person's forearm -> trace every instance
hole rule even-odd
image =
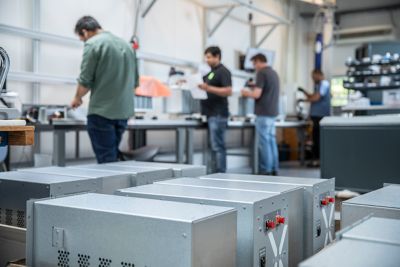
[[[320,100],[320,95],[318,94],[311,94],[307,95],[307,101],[312,103],[316,102]]]
[[[210,93],[215,94],[222,97],[227,97],[232,95],[232,88],[230,87],[225,87],[221,88],[221,87],[208,86],[207,91]]]
[[[248,97],[252,98],[256,100],[260,98],[262,93],[262,89],[258,88],[260,87],[255,87],[253,90],[249,91],[247,97]]]
[[[85,87],[80,84],[78,84],[75,96],[76,98],[80,98],[80,99],[84,97],[89,91],[89,89]]]

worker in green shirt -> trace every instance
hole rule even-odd
[[[78,108],[82,103],[82,98],[90,91],[90,99],[87,120],[87,128],[98,163],[114,162],[118,160],[119,156],[119,146],[123,133],[127,126],[127,120],[134,114],[134,88],[136,88],[138,80],[136,58],[135,52],[127,42],[102,29],[99,23],[93,17],[87,16],[83,16],[77,23],[75,27],[75,32],[84,43],[83,58],[81,64],[81,71],[78,80],[78,85],[76,93],[71,103],[72,108]]]

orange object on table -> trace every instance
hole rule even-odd
[[[147,76],[141,76],[140,79],[140,83],[139,87],[136,88],[135,93],[135,94],[139,96],[154,97],[167,97],[171,96],[171,92],[170,88],[157,79],[153,77]]]

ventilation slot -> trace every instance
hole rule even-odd
[[[89,267],[90,265],[90,257],[89,255],[79,254],[78,255],[78,263],[79,267]]]
[[[121,266],[124,267],[133,267],[136,266],[132,263],[125,262],[121,262]]]
[[[101,258],[99,258],[99,267],[107,267],[111,266],[111,261],[112,263],[111,259]]]
[[[66,251],[59,250],[58,253],[58,265],[56,266],[63,267],[67,267],[71,266],[69,264],[69,255],[70,253]]]
[[[5,212],[5,224],[8,225],[12,225],[12,223],[13,219],[12,221],[13,210],[9,209],[6,209]]]
[[[19,227],[24,228],[25,226],[25,212],[23,211],[17,211],[17,227]]]

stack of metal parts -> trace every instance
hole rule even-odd
[[[21,172],[5,172],[0,174],[0,266],[4,266],[8,261],[25,257],[25,240],[24,235],[26,224],[26,202],[31,199],[36,199],[60,196],[85,192],[98,192],[101,188],[101,181],[98,179],[90,179],[74,176]]]
[[[334,230],[335,190],[335,179],[318,179],[308,178],[286,177],[252,175],[236,174],[211,174],[200,178],[204,179],[223,180],[247,182],[262,184],[289,185],[304,188],[304,214],[297,220],[303,220],[304,249],[303,254],[304,258],[310,257],[322,249],[334,239]]]
[[[208,266],[229,267],[236,266],[236,230],[237,212],[231,208],[134,198],[130,198],[97,194],[85,194],[55,199],[34,201],[30,204],[28,228],[28,246],[27,265],[44,267],[57,266],[156,266],[197,267]]]
[[[242,191],[273,193],[284,193],[288,195],[289,212],[288,221],[291,222],[288,229],[289,241],[289,266],[297,267],[297,265],[305,258],[303,257],[304,251],[304,247],[298,245],[304,243],[303,230],[303,220],[300,219],[303,217],[303,208],[304,188],[298,186],[274,184],[263,184],[257,183],[236,181],[207,179],[185,178],[177,178],[156,183],[186,186],[205,188],[216,188],[229,190]]]
[[[342,228],[349,226],[359,220],[369,215],[377,217],[400,219],[400,185],[389,185],[382,188],[345,201],[342,203],[341,216],[341,224]]]
[[[172,169],[174,173],[174,177],[176,178],[183,177],[197,177],[201,176],[206,175],[207,171],[206,166],[202,165],[177,164],[173,163],[164,163],[152,162],[130,161],[120,161],[122,162],[112,163],[111,163],[107,165],[124,166],[128,166],[156,168],[165,168]]]
[[[355,223],[337,234],[338,241],[323,251],[300,264],[300,267],[338,267],[336,266],[349,267],[359,266],[368,267],[382,266],[389,267],[395,267],[399,266],[400,260],[400,220],[389,219],[372,217]]]
[[[118,190],[118,195],[182,202],[231,207],[235,208],[238,212],[237,221],[237,255],[236,262],[238,267],[253,267],[276,266],[283,267],[288,266],[288,220],[289,212],[292,207],[289,206],[289,193],[272,193],[249,191],[230,190],[219,188],[211,188],[155,183],[155,184]]]

